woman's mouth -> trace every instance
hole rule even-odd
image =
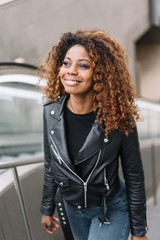
[[[78,85],[83,81],[71,79],[64,79],[64,80],[66,84],[66,85],[70,86],[74,86]]]

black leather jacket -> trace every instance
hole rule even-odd
[[[68,155],[65,132],[64,113],[67,97],[67,95],[58,99],[56,103],[51,102],[44,105],[44,142],[45,164],[45,174],[43,196],[41,208],[41,213],[47,215],[53,215],[55,208],[55,198],[57,187],[58,185],[62,196],[62,197],[73,206],[78,209],[84,208],[91,205],[101,205],[102,199],[105,193],[107,192],[107,200],[117,192],[119,188],[118,163],[119,157],[120,157],[123,172],[126,184],[130,215],[131,223],[131,231],[134,236],[143,236],[146,232],[146,224],[144,178],[136,127],[132,130],[134,131],[127,136],[118,130],[110,132],[109,137],[105,139],[105,133],[103,128],[99,125],[96,119],[89,134],[83,146],[80,150],[75,161],[80,172],[77,172],[76,167],[72,163]]]

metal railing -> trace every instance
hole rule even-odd
[[[28,219],[24,198],[20,182],[19,177],[17,170],[17,167],[25,165],[34,164],[42,162],[44,158],[42,153],[34,156],[22,157],[18,158],[13,161],[13,158],[12,160],[4,161],[0,161],[0,169],[12,169],[13,178],[14,180],[14,184],[19,201],[21,210],[27,237],[28,240],[33,240],[31,230]]]
[[[17,170],[17,167],[25,165],[34,164],[43,162],[44,158],[43,153],[42,153],[34,155],[25,157],[18,157],[13,160],[13,159],[2,161],[0,161],[0,169],[12,169],[12,172],[14,180],[14,184],[19,201],[22,214],[25,228],[28,240],[33,240],[31,229],[29,223],[25,205],[24,201],[24,197],[23,195],[21,186]],[[146,149],[144,148],[149,148],[151,153],[150,157],[151,165],[151,173],[149,177],[150,177],[152,184],[152,192],[153,202],[155,206],[157,203],[157,198],[156,193],[158,180],[156,174],[156,167],[157,169],[156,162],[156,151],[155,147],[160,146],[160,141],[153,141],[155,142],[148,140],[150,141],[143,142],[143,144],[141,144],[141,150]],[[145,160],[143,163],[145,164]]]
[[[141,153],[145,148],[150,149],[150,166],[148,166],[148,168],[150,167],[150,176],[149,176],[152,187],[152,192],[153,204],[156,205],[157,205],[157,191],[160,183],[159,172],[159,165],[160,143],[160,138],[156,138],[158,139],[149,139],[145,141],[145,140],[141,142]],[[144,160],[142,156],[143,162],[143,166],[145,163],[145,158],[144,156]]]

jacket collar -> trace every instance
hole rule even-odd
[[[63,113],[66,106],[67,100],[68,102],[69,94],[67,94],[65,95],[60,98],[59,99],[60,104],[61,104],[59,111],[59,115],[63,115],[61,114]]]
[[[69,95],[66,95],[62,97],[58,99],[58,100],[54,105],[50,112],[51,116],[57,121],[56,125],[54,122],[54,126],[50,132],[54,133],[52,137],[59,151],[63,158],[64,159],[69,163],[71,163],[71,161],[69,157],[67,146],[65,128],[64,115],[64,111]],[[76,164],[78,164],[88,159],[89,158],[101,149],[110,143],[111,139],[109,138],[105,138],[105,133],[103,128],[99,125],[97,120],[96,119],[85,141],[76,158],[74,162]]]

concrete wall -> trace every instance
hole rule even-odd
[[[1,48],[0,61],[12,61],[18,57],[23,57],[27,63],[39,64],[40,60],[44,54],[50,47],[51,45],[55,43],[63,32],[74,30],[78,28],[93,28],[97,27],[103,29],[120,42],[129,54],[132,73],[134,77],[135,67],[134,63],[135,57],[135,52],[134,41],[138,39],[150,26],[149,19],[149,6],[147,0],[98,0],[80,0],[82,1],[68,0],[63,1],[57,0],[18,0],[14,2],[0,7],[0,44]]]
[[[140,83],[140,93],[141,97],[148,98],[146,99],[158,101],[160,102],[160,54],[160,44],[144,44],[142,45],[138,45],[137,48],[137,54],[138,68]]]

